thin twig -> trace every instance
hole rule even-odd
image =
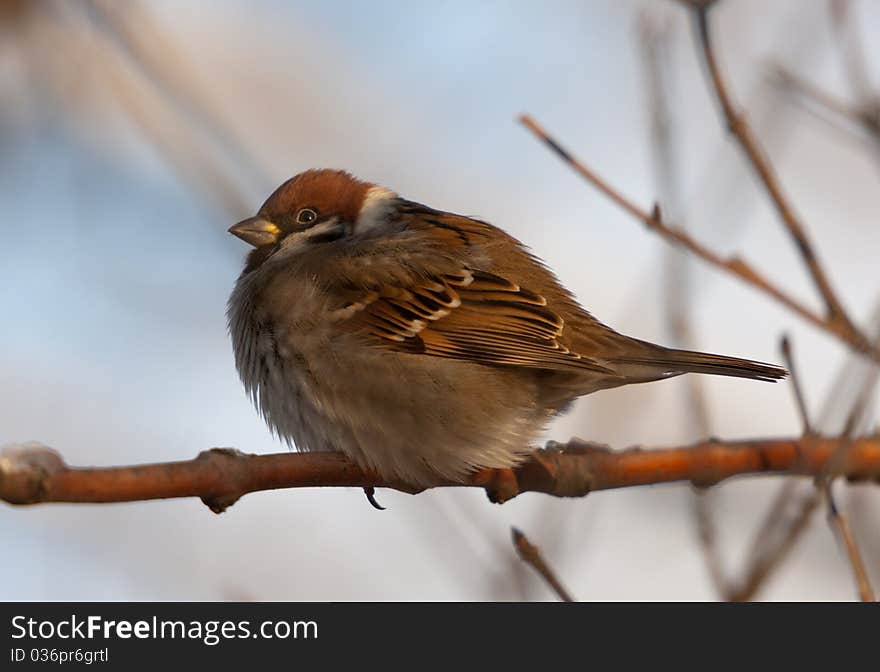
[[[707,8],[696,8],[695,14],[701,52],[729,130],[735,138],[764,186],[780,217],[796,246],[813,281],[825,304],[828,322],[847,334],[849,342],[861,344],[861,349],[868,351],[872,349],[868,344],[868,340],[854,324],[838,299],[807,235],[804,227],[784,193],[777,177],[757,139],[743,115],[736,109],[717,62],[711,41]]]
[[[826,483],[822,489],[828,506],[828,519],[832,529],[838,533],[847,553],[848,558],[852,567],[860,599],[864,602],[873,602],[876,598],[868,576],[866,568],[854,536],[846,519],[840,512],[833,495],[830,484]]]
[[[792,353],[790,340],[788,335],[784,335],[781,340],[780,348],[789,374],[789,378],[801,420],[804,435],[812,435],[814,432],[807,408],[805,397],[804,389],[801,383],[797,367]]]
[[[574,600],[558,579],[555,573],[543,558],[537,546],[533,545],[521,531],[514,527],[511,528],[513,544],[521,560],[534,568],[563,602],[573,602]]]
[[[829,319],[818,314],[777,287],[740,257],[725,258],[702,245],[680,228],[664,224],[657,206],[650,213],[643,210],[566,150],[528,115],[522,115],[519,120],[574,170],[601,192],[636,219],[640,220],[648,229],[660,235],[667,240],[688,250],[708,263],[733,275],[746,283],[772,297],[787,308],[815,326],[839,338],[854,350],[880,362],[880,350],[844,327],[841,322]]]

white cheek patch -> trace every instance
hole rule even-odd
[[[388,222],[388,217],[394,206],[394,201],[398,198],[397,194],[385,188],[378,186],[373,186],[366,193],[365,198],[354,227],[356,233],[366,233],[380,229]]]

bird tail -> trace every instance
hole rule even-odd
[[[662,348],[646,343],[651,349],[642,355],[627,356],[613,362],[619,366],[653,369],[659,378],[688,373],[701,373],[736,377],[775,382],[786,377],[789,373],[781,367],[756,361],[714,354],[692,351]]]

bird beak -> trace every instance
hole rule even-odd
[[[254,247],[259,247],[276,243],[281,232],[278,226],[271,222],[257,216],[246,219],[239,222],[228,229],[228,232],[236,236]]]

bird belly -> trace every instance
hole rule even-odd
[[[461,480],[477,467],[510,467],[527,456],[550,414],[537,403],[537,384],[531,382],[532,373],[456,361],[384,351],[344,338],[316,341],[314,332],[309,335],[310,348],[297,347],[297,336],[274,331],[274,343],[265,340],[259,365],[256,402],[273,431],[303,451],[340,450],[364,468],[374,470],[386,479],[397,479],[420,487],[442,480]],[[461,390],[473,390],[471,398],[463,395]]]

